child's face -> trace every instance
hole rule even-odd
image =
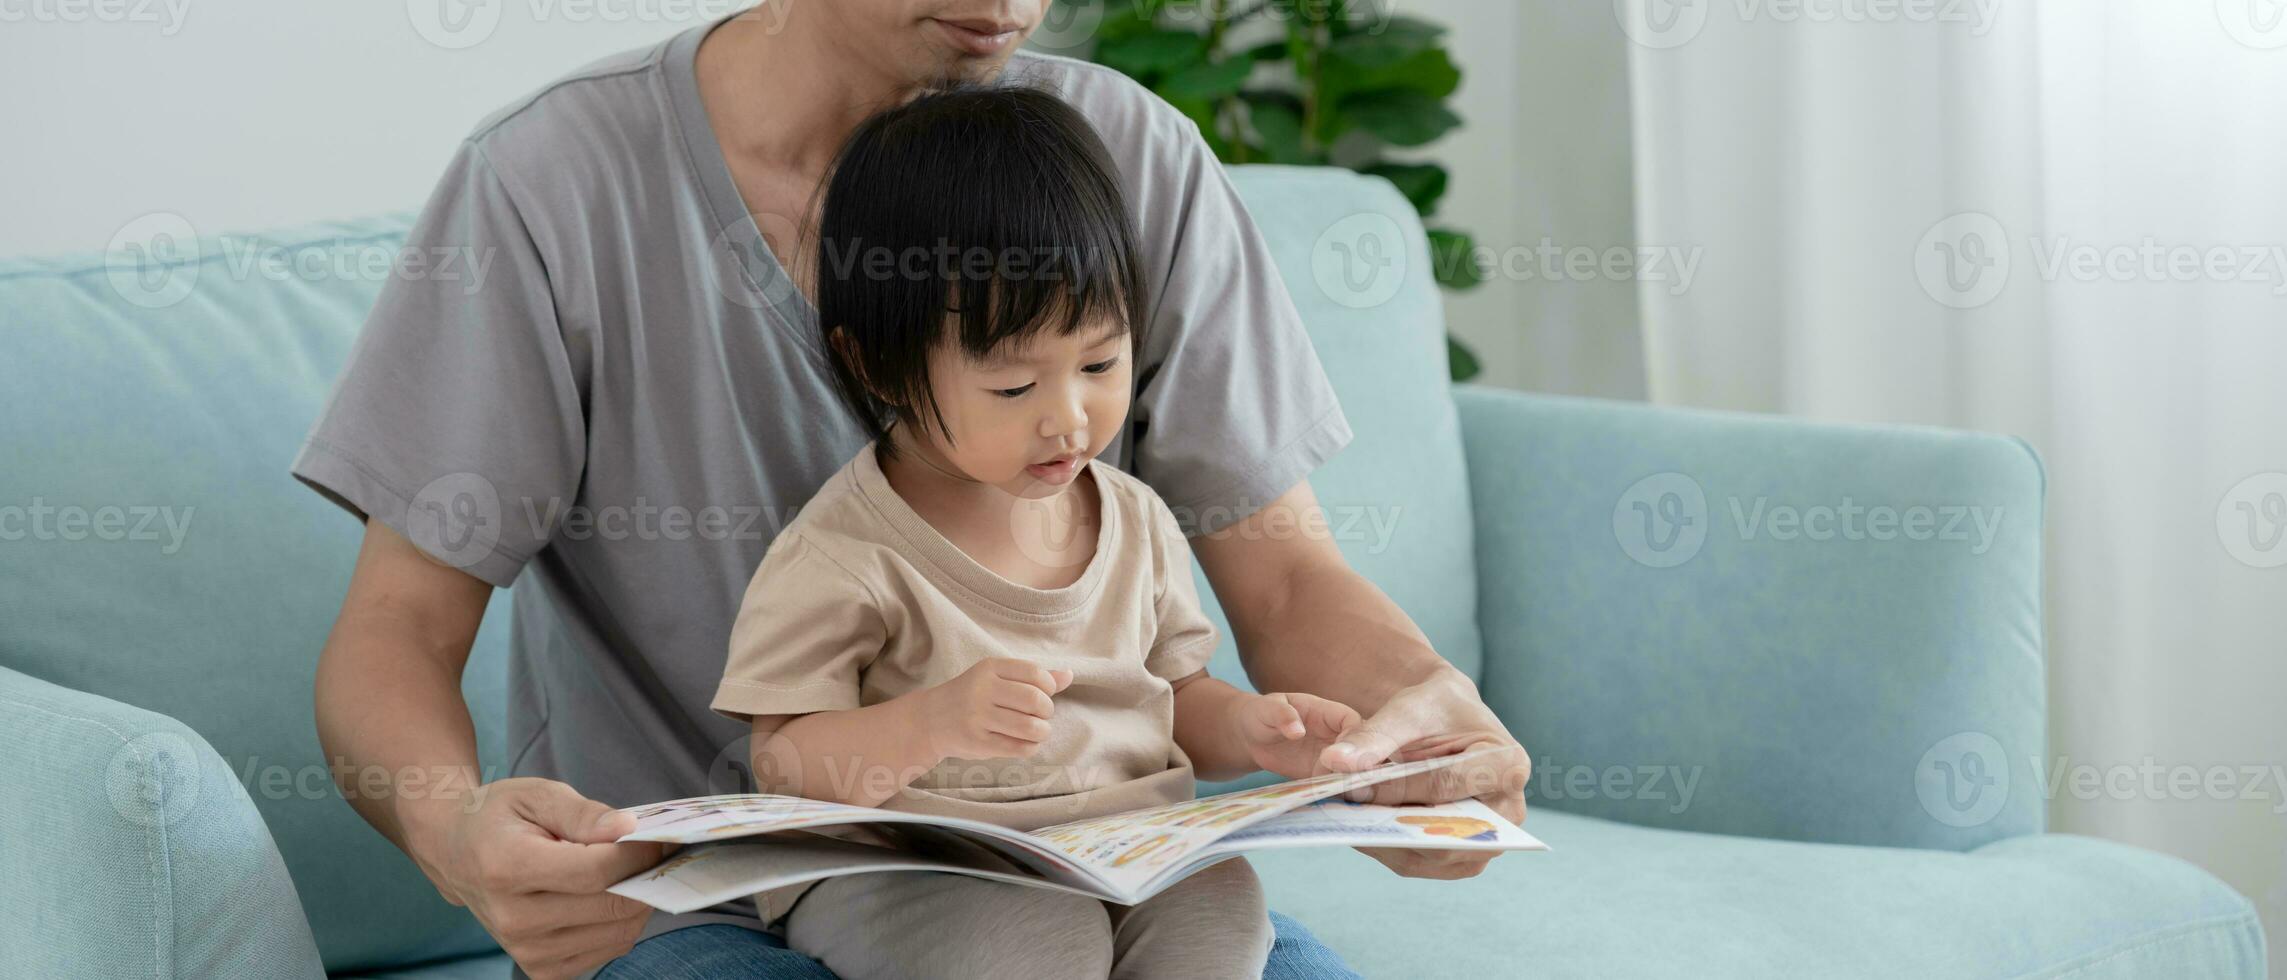
[[[1058,496],[1073,484],[1082,464],[1107,447],[1120,431],[1130,406],[1131,336],[1114,320],[1085,324],[1067,336],[1046,328],[1033,335],[1022,350],[1005,345],[990,361],[973,360],[953,342],[940,343],[931,351],[929,368],[932,392],[954,444],[948,447],[934,428],[927,429],[928,446],[961,473],[1027,499]],[[1074,454],[1078,456],[1052,466],[1036,465]]]

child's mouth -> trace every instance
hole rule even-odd
[[[1085,458],[1084,456],[1064,457],[1049,463],[1035,463],[1027,465],[1027,473],[1036,478],[1052,484],[1060,484],[1070,481]]]

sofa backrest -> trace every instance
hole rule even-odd
[[[411,222],[406,213],[245,236],[171,240],[149,253],[0,262],[0,509],[0,663],[35,677],[170,715],[203,736],[240,775],[284,855],[329,970],[364,969],[490,947],[469,914],[440,900],[422,875],[338,798],[316,737],[310,696],[316,660],[346,587],[362,529],[287,473]],[[1479,666],[1470,517],[1460,435],[1447,384],[1442,319],[1420,226],[1407,202],[1386,182],[1338,170],[1246,166],[1231,175],[1275,254],[1356,435],[1353,443],[1311,478],[1347,557],[1411,613],[1437,648],[1474,676]],[[476,717],[483,765],[501,773],[507,602],[500,597],[479,636],[464,687]],[[1242,682],[1226,618],[1195,570],[1224,639],[1214,670]]]
[[[1309,477],[1346,559],[1405,610],[1441,654],[1474,678],[1481,676],[1472,522],[1461,434],[1451,395],[1442,302],[1421,223],[1410,203],[1387,181],[1340,169],[1255,165],[1230,168],[1229,174],[1273,254],[1353,431],[1353,442]],[[1210,613],[1224,636],[1210,670],[1239,684],[1244,679],[1225,612],[1209,598]],[[1202,598],[1212,596],[1203,573],[1194,569]]]
[[[0,506],[16,521],[0,532],[0,663],[38,678],[172,716],[205,738],[244,782],[285,859],[329,970],[375,967],[492,945],[467,911],[442,901],[423,875],[339,798],[316,737],[311,696],[316,661],[345,591],[363,530],[345,513],[288,476],[288,465],[317,414],[410,221],[400,215],[247,237],[161,240],[152,254],[0,263]],[[495,602],[463,687],[473,704],[503,702],[506,602]],[[476,712],[483,763],[497,772],[503,759],[500,711]]]

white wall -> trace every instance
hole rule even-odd
[[[1394,0],[1399,12],[1451,26],[1446,41],[1464,75],[1453,105],[1465,127],[1407,156],[1441,162],[1452,172],[1449,190],[1433,220],[1471,233],[1496,261],[1494,277],[1471,292],[1447,294],[1448,327],[1480,355],[1486,383],[1562,393],[1641,399],[1644,390],[1634,279],[1550,279],[1540,270],[1542,245],[1598,251],[1634,245],[1626,39],[1617,29],[1609,2],[1512,2],[1480,0]]]
[[[122,9],[152,20],[86,20],[66,21],[30,18],[34,10],[73,10],[73,0],[0,0],[0,90],[8,93],[0,115],[0,187],[7,203],[0,217],[0,256],[102,249],[122,224],[149,211],[178,212],[203,235],[415,207],[424,199],[460,137],[489,110],[590,59],[659,39],[697,20],[610,22],[580,15],[573,0],[490,0],[500,19],[482,41],[454,51],[430,42],[413,26],[408,0],[123,0]],[[605,5],[620,10],[658,9],[661,3]]]
[[[98,250],[128,221],[155,210],[181,214],[203,235],[417,206],[460,137],[489,110],[588,60],[661,38],[728,8],[732,0],[616,0],[488,0],[498,19],[493,28],[437,37],[477,42],[455,50],[429,41],[414,18],[460,7],[461,0],[122,0],[123,17],[108,19],[74,0],[0,0],[0,90],[10,93],[0,117],[9,148],[0,154],[0,256]],[[1491,3],[1484,0],[1396,0],[1397,10],[1454,26],[1449,41],[1466,77],[1455,103],[1467,127],[1414,155],[1446,162],[1454,178],[1440,216],[1496,253],[1542,240],[1602,247],[1630,242],[1625,51],[1604,5]],[[1635,397],[1642,393],[1632,283],[1499,278],[1448,303],[1452,327],[1480,352],[1490,384]],[[41,9],[80,12],[64,19],[38,17]],[[685,14],[679,20],[641,19],[662,10]]]

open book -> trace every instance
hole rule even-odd
[[[766,794],[708,796],[627,808],[639,826],[618,840],[692,844],[608,890],[674,914],[693,911],[754,893],[844,874],[897,870],[936,870],[1065,891],[1123,904],[1137,904],[1200,869],[1250,850],[1308,846],[1363,846],[1430,849],[1545,850],[1547,846],[1474,799],[1433,805],[1388,806],[1350,803],[1340,797],[1350,790],[1452,765],[1467,753],[1304,779],[1020,832],[992,824]]]

